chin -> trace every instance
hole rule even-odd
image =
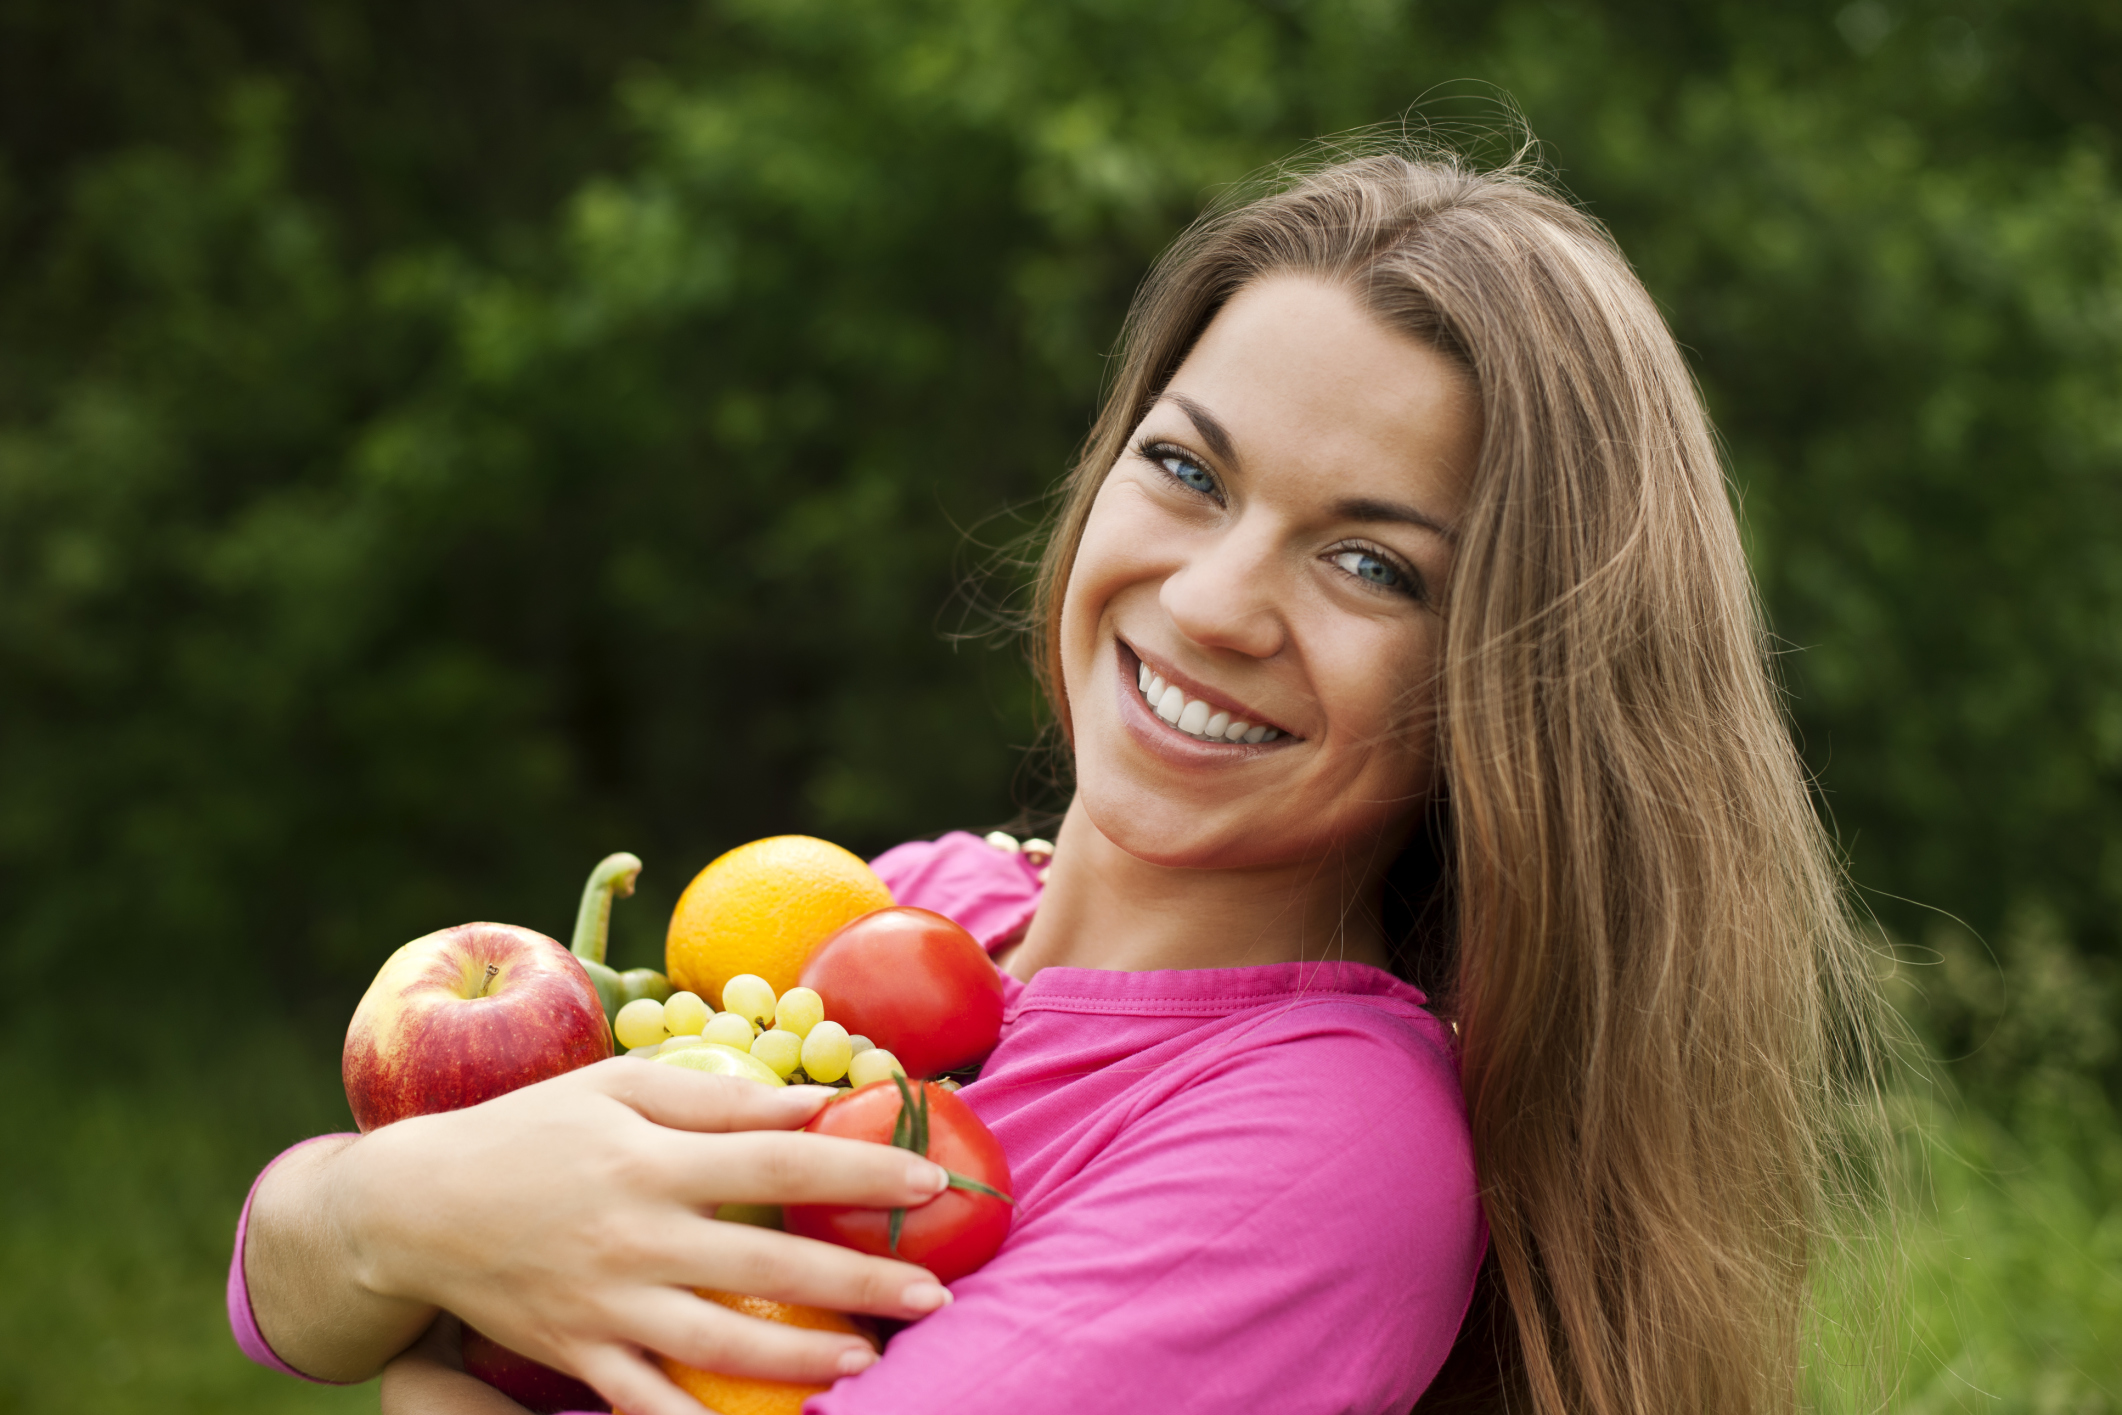
[[[1386,797],[1412,800],[1405,789],[1381,791],[1358,781],[1333,792],[1246,792],[1232,799],[1194,782],[1191,789],[1141,779],[1120,762],[1087,763],[1079,751],[1076,800],[1088,820],[1108,842],[1133,857],[1161,867],[1209,870],[1263,869],[1325,859],[1348,852],[1398,848],[1419,813],[1418,809],[1351,808],[1350,803]]]
[[[1179,801],[1138,786],[1080,781],[1077,798],[1090,822],[1108,842],[1137,859],[1163,867],[1193,869],[1247,869],[1285,863],[1317,853],[1322,842],[1297,841],[1279,833],[1269,835],[1261,829],[1263,816],[1271,819],[1285,814],[1253,803],[1229,803],[1207,806]]]

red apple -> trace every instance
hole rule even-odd
[[[363,1134],[406,1117],[466,1107],[612,1055],[612,1042],[598,993],[579,959],[554,940],[527,929],[498,923],[471,923],[425,936],[403,946],[386,961],[361,1001],[348,1030],[341,1063],[345,1090],[357,1124]]]
[[[461,1354],[465,1371],[495,1388],[538,1415],[567,1411],[606,1411],[610,1408],[600,1395],[584,1383],[511,1350],[467,1325],[462,1330]]]

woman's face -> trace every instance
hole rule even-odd
[[[1377,866],[1391,857],[1427,795],[1433,775],[1440,604],[1480,437],[1477,402],[1467,377],[1430,347],[1384,327],[1341,287],[1308,276],[1272,275],[1244,288],[1212,321],[1099,490],[1065,592],[1061,626],[1063,669],[1073,728],[1079,803],[1099,830],[1130,854],[1155,863],[1200,868],[1257,868],[1379,846]],[[1233,742],[1234,722],[1257,728]]]

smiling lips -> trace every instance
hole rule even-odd
[[[1150,708],[1159,718],[1179,731],[1202,741],[1254,744],[1274,740],[1283,734],[1277,729],[1245,721],[1200,699],[1189,699],[1181,688],[1155,673],[1146,662],[1139,662],[1138,687]]]

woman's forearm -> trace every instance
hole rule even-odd
[[[253,1312],[262,1336],[281,1360],[305,1374],[329,1381],[365,1381],[431,1326],[437,1311],[432,1305],[375,1291],[365,1279],[363,1250],[353,1216],[345,1212],[347,1199],[359,1190],[346,1182],[348,1167],[360,1164],[362,1141],[350,1137],[309,1145],[285,1157],[262,1179],[252,1203],[242,1259]]]

